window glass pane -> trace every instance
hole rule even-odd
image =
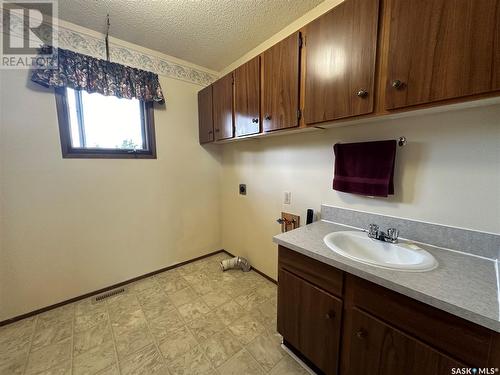
[[[81,116],[83,116],[83,131],[85,138],[85,148],[131,149],[144,149],[144,145],[141,114],[141,104],[139,100],[135,99],[120,99],[113,96],[104,96],[96,93],[90,94],[85,91],[81,91]],[[68,104],[70,107],[70,116],[73,147],[83,147],[79,145],[78,136],[78,130],[77,111],[71,109],[72,105],[78,108],[76,99],[73,104],[69,99],[72,95],[72,90],[68,89]],[[72,111],[76,115],[71,115]]]
[[[70,123],[70,127],[71,143],[73,147],[82,147],[80,140],[78,121],[77,113],[76,108],[76,104],[75,91],[71,89],[67,89],[67,98],[69,110]]]

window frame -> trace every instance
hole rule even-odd
[[[89,158],[93,159],[97,158],[110,159],[156,159],[156,146],[153,102],[147,102],[141,101],[141,114],[143,138],[147,149],[143,150],[135,150],[100,148],[97,149],[73,147],[71,141],[70,119],[66,88],[55,88],[56,105],[59,127],[62,155],[63,158]]]

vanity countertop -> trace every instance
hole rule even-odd
[[[359,277],[455,315],[500,333],[499,295],[497,273],[497,262],[489,259],[418,243],[418,246],[430,252],[440,264],[436,269],[425,272],[407,272],[385,269],[363,264],[338,255],[323,243],[324,236],[332,232],[350,230],[355,230],[349,227],[327,221],[320,221],[274,237],[273,242]]]

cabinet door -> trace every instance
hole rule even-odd
[[[214,141],[213,126],[213,119],[212,96],[212,87],[211,85],[198,92],[198,105],[199,127],[199,140],[200,144],[208,143]]]
[[[258,56],[239,67],[234,72],[235,102],[235,126],[236,136],[241,136],[253,134],[260,132],[260,57]]]
[[[326,374],[337,374],[339,351],[339,343],[341,324],[342,302],[338,299],[289,272],[280,268],[278,282],[278,331],[287,341]]]
[[[342,349],[348,353],[348,365],[344,367],[349,375],[396,375],[451,374],[451,368],[464,367],[464,365],[450,358],[434,349],[357,309],[352,309],[347,313],[351,315],[352,323],[350,331],[344,333],[348,336],[349,347]]]
[[[373,109],[375,64],[377,40],[379,0],[347,0],[306,26],[306,62],[305,101],[304,114],[306,124],[312,124],[346,117],[371,113]]]
[[[392,0],[390,19],[390,31],[387,64],[386,107],[390,109],[483,93],[500,89],[500,0]]]
[[[215,134],[215,139],[220,140],[232,138],[234,136],[233,117],[233,75],[230,73],[213,83],[213,114]]]
[[[283,129],[297,127],[299,124],[299,97],[300,51],[301,37],[299,32],[298,32],[280,42],[263,53],[263,106],[262,110],[263,114],[263,128],[266,132]]]

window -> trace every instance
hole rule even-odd
[[[112,96],[106,96],[96,93],[90,94],[84,90],[63,89],[56,89],[56,99],[63,157],[68,158],[156,158],[156,152],[154,132],[153,106],[152,102],[146,103],[137,99],[122,99]]]

